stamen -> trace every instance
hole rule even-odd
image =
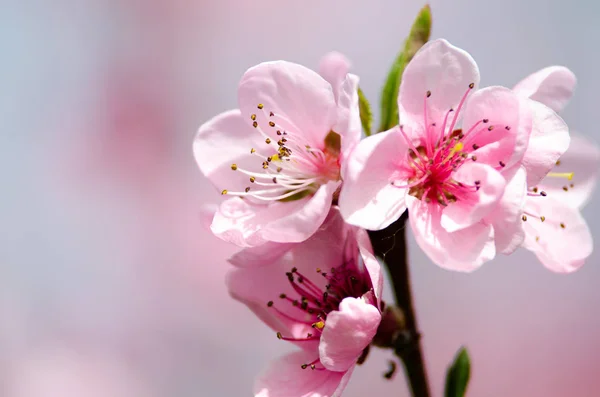
[[[551,172],[546,175],[550,177],[562,178],[566,178],[570,181],[572,180],[574,176],[574,172],[566,173],[559,173]]]

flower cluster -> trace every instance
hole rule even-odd
[[[282,61],[261,64],[245,72],[238,89],[239,109],[223,113],[201,126],[194,143],[194,154],[200,169],[228,199],[218,208],[210,226],[216,236],[245,248],[229,260],[237,268],[230,273],[227,282],[231,295],[242,302],[275,331],[278,338],[295,344],[301,349],[274,362],[257,381],[255,396],[339,396],[354,368],[375,336],[382,317],[382,275],[365,229],[376,230],[386,228],[408,210],[411,228],[420,247],[439,266],[456,271],[472,271],[499,254],[510,254],[520,247],[533,251],[546,267],[556,272],[570,272],[581,266],[592,250],[592,238],[579,210],[591,193],[600,159],[599,150],[579,137],[571,137],[564,121],[557,114],[571,97],[576,82],[573,74],[564,67],[549,67],[530,76],[511,89],[498,86],[479,88],[479,69],[469,54],[443,40],[434,40],[421,48],[404,71],[398,97],[399,121],[397,127],[362,139],[357,77],[349,72],[349,61],[335,52],[322,61],[320,75],[302,66]]]

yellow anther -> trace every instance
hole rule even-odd
[[[264,106],[263,104],[259,104],[257,105],[258,109],[262,109],[261,110],[265,107]]]
[[[314,328],[321,330],[324,328],[325,324],[323,321],[319,321],[312,324],[313,329]]]
[[[228,192],[226,189],[224,190],[222,190],[221,194],[224,195],[226,195]]]
[[[231,169],[235,171],[236,169],[237,171],[238,166],[237,168],[237,164],[234,163],[231,165]]]
[[[450,152],[450,156],[452,156],[456,153],[461,151],[463,149],[464,145],[462,142],[457,142],[453,147]]]
[[[252,175],[249,179],[251,183],[254,183],[255,181],[255,177],[253,176]]]
[[[564,178],[568,179],[570,181],[572,180],[574,176],[574,172],[566,173],[559,173],[551,172],[546,175],[550,177]]]
[[[252,154],[256,152],[257,151],[253,148],[252,147],[250,153]]]
[[[271,156],[271,161],[279,161],[280,159],[278,154],[275,154]]]
[[[256,114],[252,114],[251,116],[251,120],[255,121],[257,117]]]

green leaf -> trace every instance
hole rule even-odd
[[[400,52],[392,65],[381,94],[381,122],[379,131],[384,131],[393,127],[398,124],[398,110],[397,99],[402,76],[405,68],[416,53],[429,39],[431,30],[432,19],[430,5],[425,5],[420,11],[416,18],[410,31],[409,35],[404,44],[404,49]]]
[[[358,87],[359,108],[362,127],[365,132],[366,136],[370,136],[372,132],[372,125],[373,117],[371,108],[370,104],[364,94],[362,90]]]
[[[456,355],[452,364],[448,369],[446,378],[445,393],[445,397],[463,397],[466,392],[470,375],[470,360],[466,348],[462,347],[461,348]]]

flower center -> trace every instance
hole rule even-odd
[[[313,331],[309,332],[303,338],[285,336],[281,332],[277,332],[278,339],[296,342],[318,341],[326,324],[328,314],[339,309],[339,305],[344,298],[350,297],[367,299],[371,304],[375,305],[375,298],[369,277],[365,274],[360,272],[354,261],[350,260],[337,267],[331,268],[329,274],[317,267],[316,272],[318,277],[312,279],[307,275],[301,273],[295,267],[285,274],[293,290],[292,294],[283,293],[279,295],[280,304],[270,300],[266,305],[276,312],[281,318],[308,325],[312,327]],[[313,362],[302,365],[302,368],[321,369],[317,367],[319,359]]]
[[[408,162],[399,166],[392,178],[391,184],[396,187],[409,189],[409,194],[428,203],[432,202],[444,206],[466,198],[481,188],[481,181],[476,180],[468,184],[454,179],[454,173],[464,164],[469,161],[477,161],[477,152],[480,147],[478,143],[499,139],[490,136],[494,130],[504,129],[508,131],[512,127],[491,122],[488,118],[484,118],[467,127],[465,132],[459,128],[455,129],[459,116],[468,96],[475,86],[472,82],[463,96],[456,111],[452,108],[447,111],[442,120],[431,121],[428,115],[428,100],[432,95],[431,91],[426,92],[424,100],[424,108],[423,133],[420,139],[421,143],[417,147],[405,131],[403,125],[399,126],[401,134],[409,148]],[[506,166],[505,162],[499,160],[496,169],[500,170]]]
[[[231,165],[232,170],[246,174],[249,178],[249,182],[259,188],[248,186],[243,191],[237,192],[222,190],[222,195],[247,196],[263,201],[288,201],[300,199],[316,192],[322,184],[340,179],[339,149],[340,137],[336,132],[330,132],[319,147],[311,147],[304,137],[291,121],[284,116],[265,110],[264,105],[260,104],[256,107],[264,113],[264,119],[268,120],[268,127],[260,125],[256,114],[251,114],[252,125],[264,138],[265,146],[260,148],[250,148],[250,154],[257,157],[261,163],[259,172],[239,167],[236,163]],[[266,128],[271,129],[272,133],[267,135]]]

